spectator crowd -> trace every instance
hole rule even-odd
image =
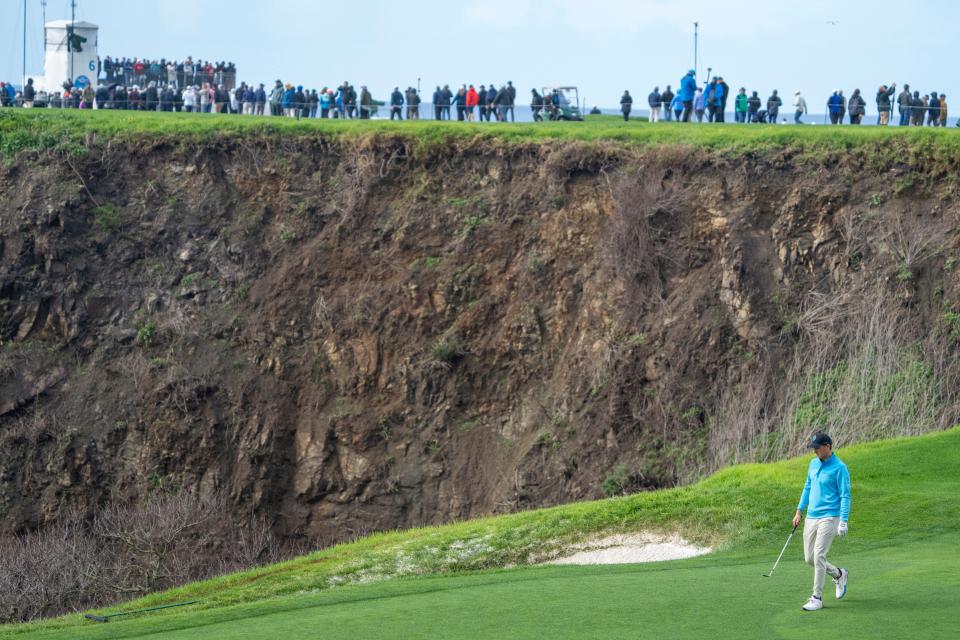
[[[697,122],[724,122],[732,90],[722,76],[713,76],[703,87],[697,83],[695,71],[691,69],[680,81],[676,94],[668,84],[662,93],[657,86],[647,96],[650,122],[671,121],[691,122],[695,117]],[[909,84],[896,96],[896,83],[878,87],[875,99],[878,125],[884,126],[890,124],[894,105],[898,108],[899,126],[946,126],[948,114],[946,94],[934,92],[921,96],[919,91],[910,91]],[[777,123],[784,102],[776,89],[765,100],[761,99],[758,91],[751,91],[748,97],[746,87],[740,87],[732,99],[734,118],[736,123]],[[848,100],[841,89],[835,89],[826,102],[825,118],[835,125],[843,123],[846,116],[850,125],[860,125],[866,115],[867,103],[860,90],[855,88]],[[807,101],[800,91],[796,90],[790,103],[794,123],[801,124],[808,113]],[[632,110],[632,97],[626,90],[620,100],[621,110],[626,121]]]
[[[283,116],[294,118],[351,118],[367,119],[378,114],[379,107],[388,105],[390,119],[421,119],[421,95],[416,87],[394,88],[387,102],[375,100],[365,85],[358,90],[348,81],[318,90],[276,80],[269,89],[263,84],[236,83],[236,67],[232,62],[195,60],[190,56],[181,61],[161,59],[115,58],[108,56],[100,62],[96,86],[78,88],[65,83],[62,91],[47,93],[35,89],[32,79],[18,92],[11,83],[0,83],[0,106],[214,113]],[[667,84],[662,92],[657,86],[648,95],[649,121],[725,123],[728,105],[732,104],[735,123],[779,123],[785,100],[774,89],[764,101],[758,91],[740,87],[735,95],[722,75],[712,76],[705,84],[698,83],[693,69],[682,77],[676,92]],[[440,120],[514,122],[517,92],[512,82],[501,84],[463,84],[455,92],[449,85],[437,86],[431,97],[433,119]],[[888,125],[896,107],[900,126],[946,126],[948,114],[946,94],[934,92],[923,95],[906,85],[898,94],[894,83],[878,87],[875,100],[878,125]],[[859,88],[848,97],[838,88],[826,100],[824,118],[835,124],[861,125],[867,113],[867,102]],[[534,120],[555,119],[561,108],[567,106],[565,95],[556,91],[544,96],[532,88],[530,107]],[[809,112],[805,97],[797,89],[789,103],[794,123],[803,123]],[[623,118],[629,121],[634,99],[626,90],[619,100]]]
[[[155,60],[136,58],[112,58],[108,56],[99,62],[98,79],[102,77],[106,84],[145,87],[152,81],[159,86],[171,85],[175,88],[206,83],[212,86],[222,85],[228,90],[232,90],[236,85],[236,67],[233,62],[193,60],[192,55],[181,61],[161,59]]]

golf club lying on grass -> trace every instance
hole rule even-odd
[[[774,571],[778,565],[797,528],[799,523],[794,526],[775,563],[773,567],[770,572],[762,575],[764,577],[771,577]]]
[[[171,604],[125,612],[101,616],[92,614],[85,614],[84,617],[91,620],[104,623],[108,622],[111,618],[136,614],[170,608],[184,606],[196,603],[200,601],[190,601],[186,602]]]

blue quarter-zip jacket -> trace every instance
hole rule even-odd
[[[844,522],[848,521],[851,501],[849,472],[846,465],[834,454],[823,463],[815,456],[810,462],[806,482],[797,509],[801,511],[808,507],[807,518],[839,517]]]

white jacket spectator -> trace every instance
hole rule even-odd
[[[794,98],[793,105],[796,111],[798,111],[804,114],[807,113],[807,104],[805,100],[802,96],[799,91],[797,91]]]
[[[797,90],[794,95],[793,105],[795,109],[795,116],[794,120],[795,124],[802,124],[801,117],[807,113],[807,105],[799,90]]]
[[[183,102],[184,110],[188,112],[192,112],[196,110],[197,104],[197,93],[193,86],[188,86],[183,93]]]

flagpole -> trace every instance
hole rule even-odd
[[[75,32],[75,18],[76,0],[71,0],[71,25],[68,34],[68,43],[69,67],[69,80],[72,87],[75,81],[74,74],[74,62],[73,39]]]
[[[22,86],[26,88],[26,66],[27,34],[27,0],[23,0],[23,40],[22,63]]]
[[[695,26],[694,35],[694,63],[693,67],[696,75],[698,71],[698,22],[694,22],[694,28]]]

